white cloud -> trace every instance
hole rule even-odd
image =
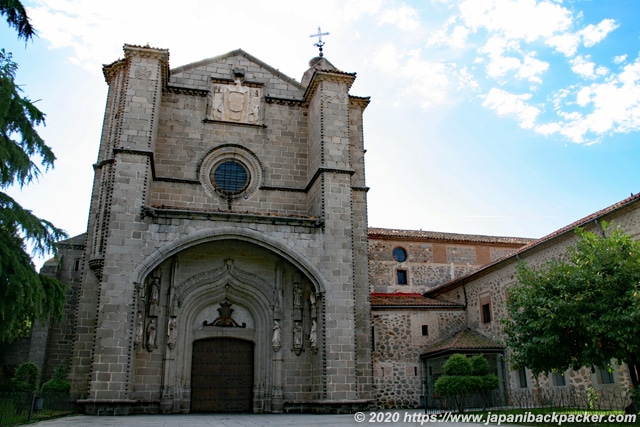
[[[398,8],[386,10],[381,13],[378,20],[378,24],[391,24],[404,31],[414,31],[420,28],[420,23],[418,19],[419,13],[413,8],[407,5],[403,5]]]
[[[555,35],[550,37],[545,40],[545,43],[549,46],[554,48],[568,57],[575,55],[579,46],[580,42],[580,38],[578,35],[569,33],[562,33],[564,34]]]
[[[486,95],[482,106],[494,111],[500,116],[512,116],[516,117],[521,127],[525,129],[529,129],[533,128],[536,120],[540,113],[538,108],[530,105],[526,102],[533,96],[530,94],[513,94],[497,88],[492,88]]]
[[[54,49],[66,49],[70,61],[100,73],[102,63],[110,62],[122,56],[124,42],[171,49],[171,65],[176,66],[206,57],[208,49],[211,56],[240,47],[268,62],[282,67],[284,73],[297,78],[290,70],[304,69],[304,61],[290,53],[304,46],[310,57],[317,52],[308,36],[321,24],[331,21],[331,27],[322,28],[337,39],[327,38],[328,48],[351,36],[359,48],[369,41],[377,47],[364,61],[397,82],[396,98],[402,106],[415,101],[425,108],[451,102],[453,90],[468,90],[472,97],[479,89],[486,93],[483,105],[500,116],[516,118],[522,127],[544,134],[562,134],[576,142],[583,142],[594,135],[640,129],[637,73],[638,61],[628,65],[617,75],[579,50],[599,44],[621,24],[612,19],[603,19],[598,23],[584,26],[577,32],[573,27],[579,15],[566,8],[560,0],[462,0],[445,2],[446,15],[433,25],[438,29],[427,39],[403,33],[419,31],[423,26],[418,10],[398,0],[395,5],[379,0],[326,0],[313,16],[292,12],[286,31],[265,23],[282,22],[282,11],[300,11],[299,0],[278,0],[274,5],[257,1],[241,12],[233,4],[222,2],[203,2],[187,0],[168,15],[151,0],[98,2],[90,0],[34,0],[29,12],[44,40]],[[509,84],[525,81],[536,85],[536,92],[541,89],[544,74],[552,71],[550,63],[543,60],[542,46],[547,46],[567,56],[575,78],[588,79],[591,85],[578,88],[573,81],[542,101],[552,100],[558,118],[540,124],[541,107],[533,103],[533,94],[510,94]],[[481,82],[487,77],[497,80],[503,89],[482,89]],[[382,43],[377,38],[375,23],[386,26],[377,32],[393,37]],[[374,31],[369,32],[352,24],[359,19],[366,20]],[[624,54],[612,58],[616,64],[625,64],[629,58]],[[471,57],[462,49],[478,46],[476,58]],[[450,48],[423,52],[425,46]],[[582,109],[578,114],[570,108]]]
[[[418,58],[410,58],[405,65],[403,74],[409,78],[409,83],[405,92],[409,99],[414,98],[418,95],[420,100],[420,104],[422,108],[426,109],[438,104],[442,104],[446,102],[448,92],[451,88],[450,76],[454,74],[450,68],[445,64],[425,61]]]
[[[382,6],[382,0],[351,0],[347,2],[346,1],[344,11],[345,15],[352,17],[354,20],[365,14],[370,14],[372,15],[378,13]]]
[[[543,135],[548,136],[561,132],[562,128],[561,124],[557,123],[546,123],[548,124],[539,125],[535,127],[535,131]]]
[[[485,29],[491,34],[497,34],[508,40],[519,40],[527,42],[543,40],[545,44],[570,57],[576,54],[577,50],[581,43],[586,47],[591,47],[603,40],[607,35],[619,26],[614,19],[605,19],[596,25],[591,24],[577,32],[571,32],[571,28],[574,24],[572,12],[558,2],[529,0],[492,0],[488,1],[466,0],[460,4],[461,19],[474,33],[480,29]]]
[[[450,33],[447,28],[434,32],[428,40],[426,45],[429,46],[434,45],[447,46],[453,48],[460,49],[465,47],[470,31],[466,26],[456,25]]]
[[[427,41],[426,46],[446,46],[457,49],[464,48],[466,45],[468,37],[470,33],[470,29],[466,26],[457,24],[457,16],[453,16],[448,18],[441,29],[432,32]]]
[[[614,63],[619,64],[620,64],[626,61],[628,56],[627,54],[622,54],[624,55],[615,56],[613,59]]]
[[[474,31],[484,28],[490,32],[498,33],[509,39],[521,39],[531,42],[542,38],[546,38],[569,29],[572,23],[571,12],[557,3],[549,1],[523,0],[491,0],[487,1],[465,0],[460,5],[460,11],[463,21]]]
[[[592,93],[591,88],[587,87],[582,87],[584,88],[581,88],[576,96],[576,101],[579,106],[584,107],[589,103],[590,103],[592,98],[591,97]]]
[[[584,78],[592,78],[596,75],[595,68],[595,63],[589,60],[589,58],[584,56],[577,56],[570,61],[572,71],[578,75]]]
[[[458,89],[464,89],[468,88],[475,89],[479,87],[479,83],[474,77],[472,73],[470,73],[467,67],[463,67],[459,72],[458,83]]]
[[[500,56],[492,57],[488,65],[487,63],[487,75],[495,79],[496,78],[500,78],[506,75],[509,71],[516,70],[520,69],[521,65],[520,60],[514,57]]]
[[[574,111],[564,111],[562,107],[571,105],[566,101],[568,92],[564,90],[556,95],[558,106],[557,114],[561,121],[542,125],[535,127],[536,132],[547,134],[558,133],[577,143],[591,142],[608,133],[623,133],[633,131],[640,131],[640,57],[632,64],[625,66],[620,74],[611,76],[603,83],[593,83],[589,86],[580,88],[576,93],[575,102],[579,107],[586,108],[591,107],[591,111],[585,114]]]
[[[590,79],[594,79],[598,77],[605,76],[609,74],[609,70],[603,66],[597,66],[595,62],[591,61],[589,56],[578,56],[569,60],[571,67],[572,71],[578,75],[584,78]]]
[[[524,58],[524,62],[515,77],[537,83],[542,83],[541,75],[549,69],[549,63],[539,60],[532,55],[534,54],[529,54]]]
[[[446,102],[448,91],[451,87],[450,76],[456,75],[455,71],[445,64],[436,62],[431,62],[420,59],[420,51],[401,49],[392,43],[385,43],[378,51],[373,59],[373,65],[382,72],[393,75],[398,81],[402,82],[401,94],[407,102],[418,102],[422,108],[428,108],[434,105]]]
[[[305,61],[291,55],[292,51],[307,49],[310,58],[316,51],[309,36],[319,25],[330,22],[330,27],[322,27],[322,31],[331,33],[324,53],[329,53],[331,44],[354,36],[352,21],[382,14],[381,0],[327,0],[311,14],[305,13],[298,0],[279,0],[275,2],[254,1],[241,9],[231,2],[186,0],[168,13],[166,8],[159,7],[157,2],[150,0],[96,2],[92,0],[33,0],[33,7],[29,7],[29,15],[37,25],[41,40],[46,40],[53,49],[68,49],[71,61],[100,74],[102,64],[122,57],[122,44],[129,43],[171,49],[171,66],[180,65],[240,48],[282,68],[285,73],[290,74],[290,69],[298,69]]]
[[[511,71],[515,71],[514,76],[518,79],[538,83],[542,82],[540,75],[548,70],[549,64],[536,58],[534,53],[524,54],[516,41],[506,39],[499,36],[492,36],[482,48],[478,49],[479,53],[488,55],[489,61],[486,66],[487,74],[490,78],[498,79],[504,77]],[[512,55],[508,56],[504,54],[508,51],[513,51]]]
[[[620,26],[612,19],[605,19],[597,25],[590,24],[582,30],[577,33],[582,37],[583,43],[585,47],[591,47],[603,40],[608,34]]]
[[[373,58],[373,65],[383,72],[388,73],[393,73],[398,70],[400,66],[399,61],[403,55],[394,44],[390,43],[386,43],[380,47]]]

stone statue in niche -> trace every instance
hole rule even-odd
[[[315,292],[312,290],[309,295],[310,305],[311,318],[316,320],[317,315],[316,304],[317,300]]]
[[[175,295],[175,290],[173,286],[171,286],[169,292],[169,316],[174,317],[178,316],[177,315],[178,307],[177,299]]]
[[[303,296],[304,292],[302,287],[296,284],[293,290],[293,307],[292,314],[294,322],[298,322],[302,321],[302,304]]]
[[[154,317],[158,317],[160,314],[160,277],[153,277],[149,285],[149,293],[148,291],[149,299],[149,316]]]
[[[171,317],[168,322],[167,329],[167,344],[170,349],[173,350],[176,344],[177,340],[177,321],[175,317]]]
[[[139,294],[139,298],[144,301],[145,299],[146,301],[147,293],[147,288],[145,284],[143,283],[138,283],[137,286]]]
[[[147,326],[146,330],[147,340],[147,350],[151,352],[157,347],[156,339],[157,337],[157,326],[156,319],[152,318]]]
[[[135,336],[134,345],[137,346],[139,345],[143,342],[144,328],[143,313],[140,311],[137,312],[136,327],[136,332]]]
[[[313,351],[317,350],[317,323],[315,319],[314,320],[313,318],[310,332],[309,337],[310,346]]]
[[[272,344],[274,351],[276,351],[280,350],[281,346],[281,328],[278,320],[274,320],[273,332],[272,339]]]
[[[302,304],[302,298],[303,292],[302,288],[296,285],[294,289],[294,293],[293,302],[294,308],[301,308]]]
[[[303,334],[302,327],[299,322],[296,322],[296,323],[293,330],[293,351],[298,355],[302,352],[303,342]]]
[[[153,277],[150,284],[149,300],[150,304],[159,304],[160,284],[160,279],[156,277]]]
[[[282,301],[282,290],[279,282],[278,281],[274,290],[274,297],[273,295],[274,303],[274,316],[278,318],[282,315],[283,304]]]

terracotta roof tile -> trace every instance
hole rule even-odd
[[[459,304],[430,298],[425,298],[421,293],[371,293],[371,302],[372,308],[381,307],[463,307]]]
[[[501,350],[505,348],[505,346],[473,330],[467,328],[433,345],[424,355],[429,355],[434,353],[476,350]]]
[[[485,273],[494,267],[509,259],[516,258],[521,254],[530,250],[561,235],[572,232],[577,228],[582,227],[607,215],[617,210],[634,204],[640,202],[640,192],[621,201],[578,220],[543,237],[533,241],[510,254],[485,265],[467,275],[435,287],[424,293],[424,295],[435,296],[454,289],[472,278]]]
[[[369,228],[368,232],[369,238],[376,239],[420,240],[433,240],[452,241],[484,243],[499,243],[506,244],[525,245],[535,241],[535,239],[515,237],[489,236],[439,232],[432,231],[412,230],[387,229],[383,228]]]

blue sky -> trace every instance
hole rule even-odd
[[[47,126],[40,132],[59,158],[54,170],[46,172],[37,184],[10,192],[25,206],[75,235],[85,231],[93,176],[92,166],[97,154],[107,90],[101,67],[121,57],[124,42],[169,49],[172,68],[241,48],[299,81],[317,49],[311,36],[320,27],[331,34],[324,37],[326,58],[341,70],[359,73],[351,94],[372,97],[364,116],[370,226],[505,236],[540,237],[640,191],[640,2],[633,0],[442,0],[408,1],[384,0],[268,1],[248,0],[236,5],[231,2],[185,0],[169,8],[155,1],[24,0],[39,37],[26,46],[1,22],[0,39],[19,64],[17,82],[47,115]]]

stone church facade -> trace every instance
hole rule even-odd
[[[373,401],[368,283],[366,197],[361,115],[369,100],[348,94],[356,75],[339,71],[324,58],[316,58],[300,84],[241,50],[169,71],[167,50],[125,45],[124,58],[103,68],[109,90],[94,183],[75,314],[75,337],[70,359],[72,389],[88,413],[221,411],[280,412],[291,407],[368,407]]]
[[[352,411],[373,408],[413,408],[434,402],[433,384],[446,357],[453,352],[485,353],[504,390],[519,388],[522,376],[508,368],[500,323],[507,287],[513,283],[515,259],[537,262],[561,254],[572,241],[572,229],[578,225],[594,226],[593,220],[613,220],[640,238],[640,197],[633,197],[540,240],[368,228],[364,161],[363,114],[369,99],[348,93],[356,75],[339,70],[323,57],[313,58],[300,83],[241,50],[170,70],[168,50],[125,44],[123,58],[103,68],[109,90],[95,174],[87,233],[61,243],[58,258],[45,264],[43,272],[58,277],[69,286],[64,320],[57,325],[34,327],[27,357],[41,366],[46,380],[60,364],[68,364],[73,395],[89,414],[220,412]],[[586,373],[568,374],[569,385],[582,386],[592,380]],[[627,384],[622,369],[617,384]]]

